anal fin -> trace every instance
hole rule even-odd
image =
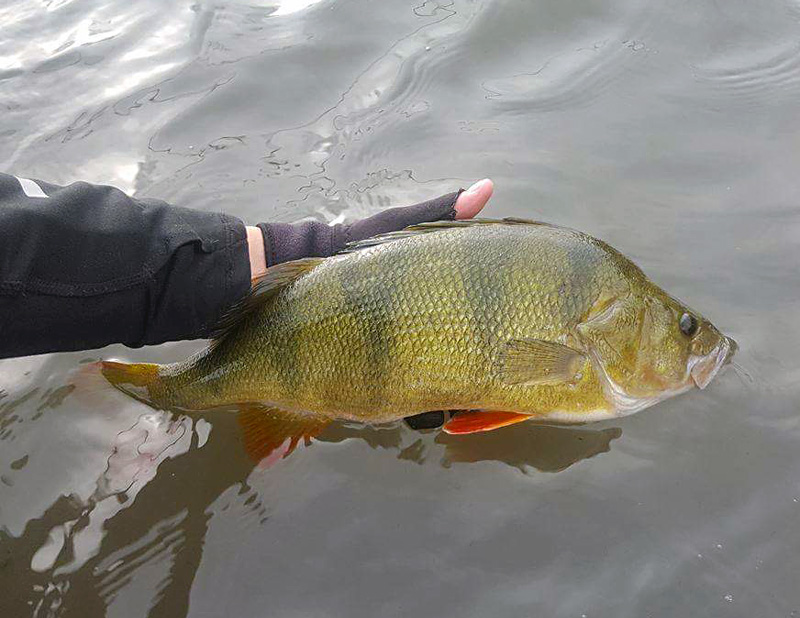
[[[460,412],[444,425],[444,431],[449,434],[468,434],[480,432],[489,431],[528,420],[532,417],[529,415],[512,412],[494,411],[484,411],[479,410],[473,411]]]
[[[237,406],[239,411],[237,417],[242,433],[243,445],[247,453],[253,461],[260,462],[266,467],[291,454],[302,438],[306,445],[330,423],[330,419],[318,415],[295,413],[256,403],[244,403]]]

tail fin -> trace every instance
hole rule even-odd
[[[130,364],[112,361],[97,361],[81,365],[72,375],[71,381],[75,388],[75,394],[86,406],[97,407],[114,404],[115,398],[109,394],[113,392],[112,387],[133,398],[154,408],[161,408],[163,387],[159,371],[159,365],[147,363],[137,364]]]
[[[131,364],[112,361],[100,361],[98,364],[102,375],[112,386],[136,399],[152,406],[157,398],[157,393],[161,380],[159,373],[159,365],[151,363],[135,363]]]
[[[84,399],[93,401],[99,398],[103,399],[103,392],[109,390],[109,385],[133,398],[154,408],[160,408],[162,403],[162,382],[159,373],[159,365],[148,363],[137,363],[131,364],[112,361],[98,361],[84,365],[74,374],[73,382]]]

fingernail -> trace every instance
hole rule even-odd
[[[488,179],[483,179],[479,181],[478,181],[469,187],[469,188],[464,192],[469,194],[478,192],[483,184],[487,182]]]

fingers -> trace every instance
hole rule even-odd
[[[366,219],[361,220],[347,226],[334,226],[333,230],[336,235],[334,243],[334,247],[349,241],[354,241],[402,229],[420,223],[441,220],[451,220],[457,215],[456,204],[460,197],[455,191],[424,202],[410,206],[387,209]]]
[[[302,222],[294,224],[280,223],[261,223],[257,225],[262,234],[264,258],[268,266],[309,256],[329,256],[343,249],[348,243],[398,230],[421,223],[440,220],[469,219],[479,213],[492,195],[493,185],[491,180],[485,179],[475,183],[462,193],[453,192],[412,206],[391,208],[351,224],[340,224],[329,226],[321,222]],[[261,273],[257,265],[263,263],[258,242],[251,242],[251,273]],[[249,240],[254,231],[247,231]]]
[[[489,200],[493,192],[493,182],[488,178],[476,182],[465,191],[460,194],[455,204],[456,215],[456,219],[468,219],[472,218],[478,214]]]

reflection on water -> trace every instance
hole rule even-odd
[[[677,3],[618,0],[565,2],[496,0],[336,1],[94,0],[11,0],[0,4],[0,168],[26,177],[103,182],[190,207],[229,211],[249,222],[309,217],[340,221],[452,190],[475,178],[492,177],[498,186],[489,215],[537,218],[591,232],[631,256],[653,280],[697,308],[740,343],[741,380],[731,371],[709,386],[608,426],[559,427],[524,424],[481,435],[459,436],[391,426],[332,425],[309,447],[262,471],[245,456],[234,415],[168,416],[121,398],[103,405],[82,403],[67,374],[89,356],[170,363],[199,349],[200,342],[0,361],[0,616],[74,616],[450,616],[658,617],[685,616],[787,617],[800,610],[796,576],[800,568],[800,380],[797,372],[800,232],[798,150],[798,6],[781,0]]]
[[[190,587],[201,555],[207,520],[206,509],[231,486],[238,486],[240,495],[250,493],[245,482],[254,465],[240,450],[232,449],[228,440],[218,438],[237,428],[219,418],[220,431],[212,432],[204,420],[176,419],[166,413],[146,412],[133,425],[119,433],[110,447],[106,468],[96,481],[96,488],[85,501],[74,495],[59,497],[39,518],[29,521],[20,537],[0,532],[0,553],[9,557],[4,566],[4,576],[15,582],[14,615],[33,604],[44,616],[75,599],[84,616],[105,615],[106,605],[140,569],[150,569],[160,564],[164,569],[159,599],[152,610],[169,615],[183,615],[186,611]],[[226,463],[221,475],[220,462]]]
[[[322,441],[339,442],[343,440],[355,438],[363,440],[373,448],[397,450],[397,459],[412,461],[419,464],[437,462],[446,467],[461,463],[474,463],[484,461],[498,461],[525,472],[529,467],[544,472],[558,472],[580,461],[610,450],[611,441],[620,437],[622,432],[619,428],[596,429],[537,425],[533,423],[524,423],[499,430],[469,435],[450,435],[438,430],[431,430],[428,436],[413,436],[409,439],[410,431],[400,426],[381,428],[359,426],[355,427],[339,423],[328,429],[318,438]]]
[[[232,487],[242,503],[263,525],[267,520],[265,503],[250,483],[274,470],[258,468],[238,443],[240,428],[232,411],[209,411],[194,418],[162,411],[142,411],[133,425],[119,432],[108,446],[110,452],[92,493],[84,500],[75,495],[60,497],[16,537],[0,529],[0,553],[5,579],[16,582],[11,607],[15,612],[34,605],[36,614],[46,615],[79,600],[84,616],[103,615],[109,602],[142,570],[162,570],[158,601],[151,607],[155,615],[183,615],[187,612],[190,589],[201,558],[207,527],[208,509]],[[399,423],[377,426],[334,423],[318,437],[319,442],[337,444],[349,440],[361,440],[371,448],[396,452],[397,459],[422,464],[436,462],[447,468],[454,464],[496,460],[525,472],[529,467],[552,473],[609,450],[611,441],[622,435],[619,428],[599,430],[524,424],[480,435],[451,436],[437,430],[415,432]],[[40,409],[57,407],[75,388],[70,384],[40,396]],[[0,415],[5,416],[35,395],[35,391],[3,404]],[[28,456],[11,464],[14,471],[23,468]],[[306,449],[301,447],[293,457],[303,457]]]

